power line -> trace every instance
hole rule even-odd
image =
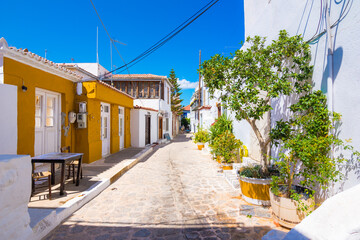
[[[164,37],[154,44],[149,48],[145,51],[132,60],[127,64],[119,67],[111,71],[112,72],[119,70],[125,67],[129,68],[133,66],[154,52],[178,34],[197,19],[207,11],[220,0],[212,0],[185,21]]]
[[[108,36],[109,37],[111,42],[115,42],[114,41],[106,28],[105,25],[102,20],[92,0],[90,0],[91,3],[101,23]],[[130,75],[130,72],[127,66],[127,64],[120,53],[115,44],[113,44],[117,52],[124,63],[124,65],[127,69],[127,70]]]

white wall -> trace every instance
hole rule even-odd
[[[140,142],[139,133],[140,124],[139,123],[140,118],[139,117],[139,110],[135,109],[131,109],[130,112],[130,119],[131,119],[130,123],[131,141],[131,146],[134,147],[139,147]]]
[[[17,154],[17,86],[5,84],[0,84],[0,133],[0,154]]]
[[[31,192],[31,161],[30,156],[20,155],[0,155],[0,230],[0,239],[30,239],[33,230],[30,227],[30,218],[27,207]]]
[[[150,112],[151,118],[151,127],[150,125],[151,131],[150,135],[151,133],[150,139],[151,137],[151,143],[157,142],[158,140],[158,113],[153,111],[149,111],[141,109],[131,109],[130,113],[131,115],[131,119],[132,119],[130,127],[131,135],[131,141],[132,147],[145,147],[145,115],[149,114]]]
[[[358,66],[360,59],[360,29],[358,25],[360,21],[360,1],[331,1],[330,22],[331,26],[338,19],[340,15],[346,8],[346,4],[350,3],[342,21],[330,31],[333,35],[334,53],[334,110],[342,115],[342,124],[339,130],[339,137],[343,139],[352,139],[352,145],[359,150],[360,142],[360,129],[359,125],[360,117],[359,104],[360,80],[359,82],[360,70]],[[245,0],[245,36],[253,35],[267,36],[268,42],[278,37],[279,30],[286,29],[290,35],[302,34],[305,40],[310,39],[315,33],[325,30],[325,23],[324,14],[320,16],[321,1],[285,0],[270,1],[266,0]],[[315,84],[315,89],[320,89],[329,96],[330,92],[327,83],[327,79],[329,75],[328,54],[327,35],[325,34],[318,41],[311,44],[312,58],[312,63],[314,66],[313,80]],[[359,163],[354,162],[342,168],[348,168],[345,172],[347,180],[337,184],[334,188],[333,194],[339,191],[347,189],[355,185],[360,183],[360,178],[359,173],[356,173],[360,167]],[[273,107],[281,110],[286,100],[273,101]],[[273,123],[284,113],[280,111],[273,112],[271,114]]]

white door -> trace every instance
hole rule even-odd
[[[59,152],[60,146],[60,131],[59,127],[60,117],[60,94],[55,93],[44,90],[36,89],[35,100],[35,144],[34,148],[35,152],[35,156],[52,152]]]
[[[110,104],[105,103],[101,103],[101,130],[102,150],[102,156],[106,156],[110,154]]]
[[[119,107],[119,137],[120,145],[120,149],[121,151],[124,147],[124,109],[123,107]]]

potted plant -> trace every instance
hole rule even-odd
[[[269,153],[271,139],[269,135],[269,131],[261,131],[262,126],[270,126],[270,113],[272,109],[271,100],[280,96],[288,96],[294,94],[302,94],[308,92],[311,88],[311,84],[308,80],[312,74],[312,66],[310,65],[311,55],[310,49],[308,44],[304,42],[301,36],[294,36],[290,37],[286,31],[282,30],[279,35],[279,38],[267,46],[265,46],[266,39],[258,36],[246,40],[246,46],[238,50],[230,57],[225,57],[218,54],[214,56],[209,60],[203,62],[199,70],[210,93],[214,95],[215,92],[220,94],[220,99],[233,114],[238,121],[243,120],[247,122],[253,131],[259,143],[260,153],[259,165],[261,165],[261,171],[270,177],[269,167],[271,167]],[[260,186],[269,187],[269,185],[260,184]]]
[[[221,115],[218,119],[216,119],[214,123],[211,126],[209,130],[209,145],[211,149],[211,152],[218,163],[221,163],[221,156],[214,144],[215,143],[215,139],[226,131],[230,131],[231,132],[233,131],[232,120],[230,119],[225,115]]]
[[[208,131],[200,128],[195,134],[195,138],[194,140],[196,144],[197,142],[198,149],[201,150],[203,149],[201,148],[204,148],[205,143],[208,142],[209,138],[209,134]]]
[[[243,199],[248,202],[257,205],[270,206],[270,196],[269,192],[271,180],[272,180],[270,176],[279,174],[275,167],[269,167],[266,173],[262,171],[261,165],[253,164],[255,165],[250,165],[242,167],[238,172],[241,191]]]
[[[299,98],[298,102],[289,107],[292,113],[290,119],[286,121],[281,120],[277,122],[276,127],[272,129],[271,134],[274,143],[281,146],[282,151],[279,155],[276,164],[279,170],[279,176],[274,176],[271,185],[270,197],[274,220],[284,227],[292,228],[297,224],[308,214],[313,210],[315,205],[314,196],[319,189],[326,190],[331,182],[341,180],[342,174],[339,170],[339,164],[347,160],[342,154],[336,157],[334,156],[333,151],[343,149],[350,150],[353,156],[359,156],[358,152],[354,151],[352,146],[345,144],[334,132],[334,124],[340,120],[340,115],[336,113],[331,113],[327,108],[326,96],[320,91],[316,91]]]
[[[233,169],[232,162],[233,164],[235,157],[236,159],[236,153],[241,145],[243,145],[241,141],[235,138],[234,134],[229,131],[225,131],[225,132],[218,136],[214,141],[213,145],[220,157],[221,157],[223,170],[231,170]]]

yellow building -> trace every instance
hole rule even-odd
[[[4,38],[0,38],[0,84],[17,85],[17,154],[28,154],[32,156],[53,152],[59,152],[62,146],[71,146],[71,152],[84,152],[84,162],[89,163],[97,160],[106,155],[117,152],[122,147],[130,147],[130,109],[133,105],[133,98],[99,81],[82,82],[82,76],[58,64],[52,62],[24,49],[18,49],[8,46]],[[79,125],[79,121],[70,124],[69,116],[73,117],[75,113],[79,113],[79,102],[86,103],[87,108],[84,119],[86,127],[82,129],[83,123]],[[83,90],[81,95],[77,95],[78,84]]]

